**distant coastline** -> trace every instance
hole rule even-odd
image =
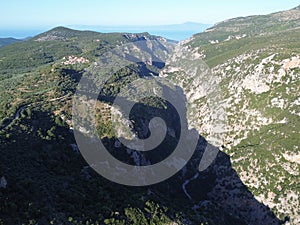
[[[154,26],[97,26],[75,25],[68,25],[67,27],[78,30],[88,30],[105,33],[118,32],[138,33],[147,32],[151,34],[161,36],[173,40],[180,41],[186,39],[190,37],[195,33],[199,33],[212,26],[211,24],[204,24],[198,23],[188,22],[181,24],[166,25]],[[27,29],[29,30],[21,29],[0,29],[0,38],[10,38],[8,37],[19,39],[25,39],[29,37],[32,37],[39,34],[44,32],[50,29],[48,26],[47,28],[33,29]]]

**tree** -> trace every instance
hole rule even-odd
[[[57,124],[59,126],[63,126],[64,124],[63,125],[63,121],[60,117],[56,117],[55,120],[55,124]]]

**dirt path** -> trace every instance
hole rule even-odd
[[[10,122],[2,127],[0,127],[0,130],[3,130],[7,128],[11,125],[12,125],[14,121],[20,117],[22,111],[23,111],[28,107],[32,106],[34,104],[38,104],[43,102],[45,101],[37,101],[39,102],[30,103],[26,105],[20,107],[16,112]],[[69,95],[68,93],[67,95],[65,95],[61,97],[50,99],[49,102],[59,101],[64,99],[70,96]]]

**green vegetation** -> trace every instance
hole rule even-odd
[[[297,202],[300,194],[299,190],[300,170],[299,163],[294,161],[299,154],[299,103],[298,103],[300,87],[299,76],[299,66],[287,67],[285,63],[291,61],[293,56],[295,61],[299,60],[300,50],[299,7],[292,10],[272,14],[264,16],[255,16],[231,19],[217,24],[206,32],[194,35],[192,40],[185,44],[198,49],[199,53],[206,55],[203,59],[212,69],[215,74],[220,80],[220,85],[228,105],[228,131],[226,135],[229,141],[225,145],[232,147],[224,150],[231,158],[234,168],[254,195],[264,203],[270,205],[277,216],[283,220],[288,214],[291,218],[291,224],[296,224],[299,213]],[[250,85],[254,89],[265,84],[269,89],[259,94],[250,89]],[[206,104],[202,98],[197,104],[200,107]],[[270,60],[266,58],[271,56],[275,56]],[[295,199],[289,197],[296,195]]]
[[[0,38],[0,47],[3,47],[7,45],[14,44],[12,43],[23,41],[18,39],[12,38]]]
[[[190,215],[192,204],[185,201],[180,188],[177,189],[179,202],[186,206],[173,205],[170,194],[166,190],[163,194],[158,188],[154,187],[150,191],[154,194],[148,195],[148,188],[136,188],[126,187],[111,183],[94,172],[86,163],[74,147],[75,141],[70,127],[71,123],[72,96],[81,77],[86,69],[94,59],[119,43],[125,43],[132,40],[122,34],[101,34],[93,32],[79,32],[64,28],[57,28],[21,43],[17,43],[1,48],[0,55],[0,116],[1,122],[0,129],[0,179],[3,175],[8,183],[7,188],[0,188],[0,224],[142,224],[165,224],[175,220],[179,225],[183,223],[182,214]],[[156,73],[158,69],[133,64],[116,73],[106,84],[103,92],[98,99],[107,104],[111,104],[111,99],[118,93],[121,88],[140,76],[147,75],[151,72]],[[111,122],[101,114],[97,114],[99,124],[98,129],[100,136],[111,137]],[[72,55],[86,58],[89,62],[65,65],[63,58]],[[162,107],[161,103],[154,99],[149,99],[144,102],[154,107]]]
[[[7,187],[0,189],[0,224],[104,224],[167,225],[173,222],[180,224],[240,224],[245,224],[243,214],[232,215],[232,208],[226,209],[220,202],[210,199],[209,193],[217,182],[215,173],[219,172],[226,177],[234,174],[226,154],[222,155],[216,159],[222,162],[221,171],[207,170],[189,186],[189,190],[197,199],[190,201],[183,192],[182,185],[187,176],[194,177],[193,170],[188,171],[185,175],[181,172],[163,183],[148,187],[128,187],[112,183],[95,173],[86,163],[78,152],[71,128],[72,97],[80,79],[99,56],[121,44],[127,43],[145,38],[157,40],[147,33],[132,35],[118,33],[106,34],[85,31],[83,32],[59,27],[23,42],[11,44],[0,48],[0,176],[7,180]],[[299,81],[289,82],[292,75],[299,74],[299,68],[295,68],[278,83],[274,83],[268,92],[257,95],[248,90],[244,90],[240,100],[232,110],[237,110],[229,119],[235,119],[238,110],[241,121],[248,116],[242,113],[243,106],[247,104],[247,109],[254,111],[259,110],[262,116],[269,118],[276,122],[251,130],[239,144],[225,151],[233,156],[233,166],[239,173],[257,170],[261,187],[248,186],[256,196],[268,196],[269,191],[276,194],[274,203],[280,203],[279,196],[287,190],[299,190],[299,174],[286,172],[278,162],[278,160],[287,167],[292,165],[281,153],[298,151],[299,117],[291,110],[297,110],[297,106],[290,106],[290,111],[270,106],[273,98],[279,96],[290,103],[296,101],[297,97],[294,93],[299,89]],[[221,87],[226,98],[230,97],[229,86],[233,79],[244,79],[243,75],[251,72],[261,60],[275,53],[274,60],[280,61],[300,53],[298,20],[290,19],[285,23],[280,20],[280,13],[266,16],[239,18],[220,23],[209,32],[198,34],[187,44],[199,49],[206,56],[205,61],[210,67],[216,67],[228,61],[232,66],[221,80]],[[105,84],[97,100],[96,109],[97,132],[112,154],[117,158],[133,165],[133,160],[124,146],[116,148],[115,137],[110,116],[108,112],[114,99],[121,89],[140,77],[158,75],[160,66],[134,63],[116,71]],[[170,104],[158,98],[147,97],[134,107],[129,117],[137,134],[145,139],[149,133],[144,128],[152,117],[159,116],[174,127],[174,134],[170,134],[157,149],[145,156],[151,162],[158,162],[167,157],[177,144],[179,135],[178,116]],[[234,60],[238,55],[256,53],[255,57],[245,60],[243,65]],[[282,220],[286,215],[275,208],[275,212]],[[197,101],[198,106],[205,106],[205,97]],[[83,60],[72,63],[68,62],[69,57]],[[278,73],[282,65],[275,64],[274,71]],[[183,84],[185,89],[191,81],[187,77]],[[245,73],[241,74],[233,70],[238,66]],[[92,81],[100,83],[102,73]],[[244,126],[251,126],[251,121],[246,121]],[[270,68],[272,64],[265,64],[265,68]],[[176,80],[176,74],[172,74],[172,79]],[[197,159],[193,159],[191,163],[198,163]],[[218,40],[214,45],[208,42]]]

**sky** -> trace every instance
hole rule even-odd
[[[1,0],[0,7],[0,30],[32,29],[45,29],[52,28],[56,26],[81,25],[105,25],[109,26],[124,25],[154,25],[177,24],[189,21],[212,24],[227,19],[240,16],[263,14],[289,9],[295,7],[300,4],[300,0],[211,0],[207,1],[197,0],[98,0]]]

